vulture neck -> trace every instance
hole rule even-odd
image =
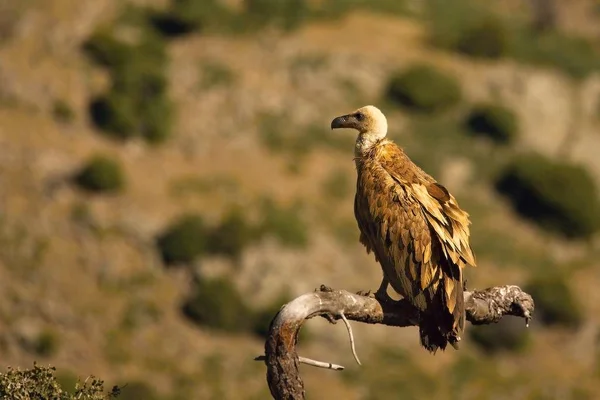
[[[374,148],[385,138],[386,134],[384,133],[367,132],[365,133],[360,133],[357,138],[355,148],[355,156],[359,157],[367,155],[370,151]]]

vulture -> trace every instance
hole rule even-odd
[[[373,106],[365,106],[349,114],[337,117],[331,121],[331,129],[350,128],[358,131],[354,159],[357,172],[357,181],[354,210],[360,233],[360,241],[369,253],[373,252],[383,271],[383,280],[375,295],[377,299],[388,300],[387,293],[388,285],[418,310],[420,342],[423,347],[434,354],[439,349],[444,350],[449,342],[456,349],[464,328],[465,314],[463,291],[463,270],[467,265],[475,267],[475,259],[469,243],[469,215],[461,209],[455,197],[444,187],[410,160],[404,150],[386,137],[388,127],[386,118],[380,110]]]

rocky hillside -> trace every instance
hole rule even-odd
[[[596,188],[600,186],[600,10],[594,1],[557,2],[553,19],[517,0],[494,7],[474,0],[335,1],[65,0],[0,1],[0,328],[1,365],[28,368],[35,362],[56,365],[60,381],[69,388],[76,376],[97,375],[111,384],[127,384],[121,399],[268,399],[264,366],[252,360],[262,352],[264,330],[281,304],[322,284],[354,291],[377,288],[381,269],[359,244],[353,213],[353,133],[329,130],[330,119],[366,104],[377,104],[388,116],[392,136],[414,160],[450,189],[473,218],[472,241],[480,267],[467,273],[470,288],[511,283],[526,286],[536,300],[537,314],[530,329],[511,319],[493,327],[470,327],[462,349],[432,356],[419,348],[416,330],[356,325],[355,333],[364,367],[354,367],[344,327],[311,319],[300,341],[301,354],[347,365],[344,373],[302,368],[310,398],[381,399],[412,398],[467,399],[592,399],[598,390],[600,301],[598,271],[600,211]]]

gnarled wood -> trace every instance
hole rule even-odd
[[[372,296],[351,293],[344,290],[333,290],[321,285],[320,290],[302,295],[284,306],[272,320],[268,337],[265,344],[265,360],[267,367],[267,380],[273,398],[280,400],[304,400],[304,386],[298,370],[299,359],[296,350],[296,344],[299,330],[306,319],[319,315],[332,319],[340,319],[342,314],[350,320],[366,323],[402,327],[418,325],[418,311],[406,301],[392,302],[381,302]],[[532,297],[517,286],[509,285],[490,288],[480,291],[464,292],[465,305],[467,320],[474,324],[486,324],[498,322],[505,314],[525,318],[527,323],[534,313],[534,303]]]

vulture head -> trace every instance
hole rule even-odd
[[[331,129],[347,128],[354,129],[359,133],[358,141],[367,144],[372,144],[384,138],[387,133],[387,120],[383,113],[377,108],[371,105],[367,105],[349,114],[337,117],[331,121]]]

